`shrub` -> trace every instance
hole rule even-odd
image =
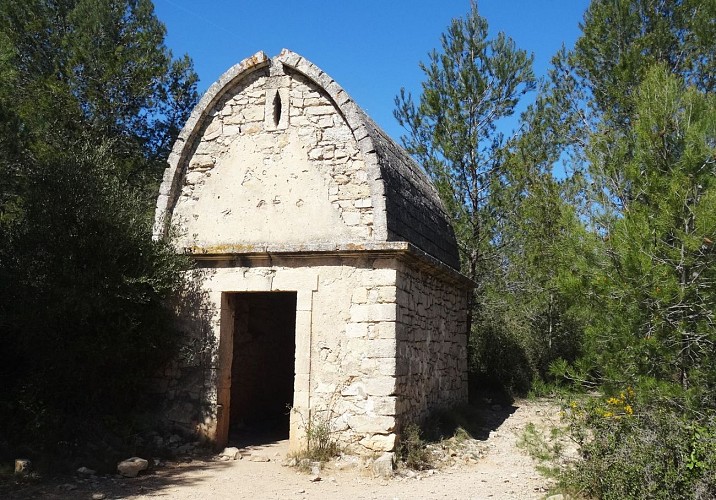
[[[334,437],[333,431],[331,427],[330,419],[331,411],[328,410],[312,412],[306,421],[303,415],[299,414],[303,422],[303,427],[305,430],[306,448],[292,455],[298,465],[307,464],[311,462],[326,462],[339,454],[340,450],[339,446]]]
[[[339,450],[338,445],[334,438],[328,418],[312,417],[309,421],[306,428],[307,450],[305,457],[316,461],[325,462],[337,455]]]
[[[691,414],[682,407],[656,400],[649,402],[637,401],[633,392],[629,389],[607,398],[594,399],[581,403],[573,403],[565,410],[572,435],[582,444],[581,453],[583,459],[562,473],[562,483],[565,489],[591,497],[603,499],[648,499],[715,498],[716,492],[716,434],[713,430],[716,419],[715,412]]]
[[[34,189],[25,197],[23,221],[6,232],[13,252],[0,253],[0,319],[4,344],[0,357],[0,378],[6,397],[0,407],[0,428],[7,430],[11,447],[29,446],[31,458],[56,456],[64,464],[86,445],[102,441],[107,434],[126,435],[122,427],[135,415],[150,410],[153,402],[144,396],[147,382],[176,351],[181,336],[175,330],[170,298],[184,286],[184,275],[190,263],[166,243],[151,241],[151,215],[137,190],[118,174],[120,167],[107,145],[85,145],[28,166],[27,172]],[[110,448],[115,449],[123,445],[117,441]]]
[[[431,468],[433,462],[431,452],[427,449],[426,444],[422,437],[421,427],[416,424],[412,423],[406,426],[401,435],[399,450],[399,455],[401,459],[408,468],[415,470],[423,470]]]

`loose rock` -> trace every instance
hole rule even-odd
[[[238,448],[234,447],[227,447],[221,452],[220,456],[229,458],[233,460],[236,460],[241,458],[240,451]]]
[[[15,474],[17,475],[24,476],[30,473],[32,467],[30,459],[15,459]]]
[[[374,475],[380,477],[390,477],[393,475],[394,467],[394,453],[386,452],[374,461],[372,465],[372,470]]]
[[[144,459],[137,457],[133,457],[119,463],[117,467],[119,474],[125,477],[132,478],[137,476],[139,472],[148,469],[148,461]]]

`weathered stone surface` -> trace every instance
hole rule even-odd
[[[371,468],[374,476],[386,478],[392,477],[394,472],[395,458],[393,453],[387,452],[384,453],[373,461]]]
[[[398,334],[397,367],[398,371],[396,393],[401,395],[401,410],[398,414],[402,421],[421,422],[434,409],[453,406],[465,401],[467,397],[467,381],[465,376],[467,363],[467,293],[450,285],[422,270],[401,264],[398,274],[396,294],[400,327]]]
[[[365,201],[371,190],[366,176],[357,176],[365,167],[352,137],[350,129],[326,94],[313,82],[298,73],[278,79],[269,76],[269,67],[262,71],[257,71],[236,86],[226,89],[226,94],[215,106],[215,111],[202,131],[180,191],[171,191],[175,202],[171,220],[184,220],[185,239],[177,242],[180,247],[194,246],[213,247],[236,241],[244,243],[275,241],[298,243],[321,241],[361,241],[372,233],[373,206]],[[273,116],[273,107],[281,101],[280,116]],[[280,232],[272,230],[277,224],[285,229]],[[248,212],[255,212],[255,217],[244,217]],[[261,197],[261,192],[271,193],[270,197]]]
[[[133,478],[137,476],[140,472],[146,470],[148,467],[148,461],[144,459],[137,457],[133,457],[126,460],[124,460],[118,463],[117,468],[118,473],[123,476],[129,478]]]
[[[227,447],[221,452],[220,456],[230,458],[228,459],[236,460],[241,458],[240,451],[238,448],[234,447]]]
[[[343,396],[358,396],[362,399],[366,399],[366,391],[363,382],[356,382],[358,383],[353,383],[342,389],[341,394]]]
[[[394,434],[385,435],[375,434],[362,439],[359,443],[366,449],[372,452],[388,451],[392,451],[395,449],[396,435]]]
[[[28,459],[24,459],[20,458],[15,460],[14,473],[19,476],[24,476],[30,473],[32,469],[32,462]]]
[[[351,306],[350,310],[351,316],[351,321],[356,322],[370,322],[395,321],[397,313],[397,309],[395,304],[356,304]]]
[[[213,440],[227,432],[226,415],[230,415],[231,385],[242,381],[232,379],[231,323],[242,317],[227,304],[228,295],[246,292],[287,292],[296,293],[294,389],[290,428],[292,448],[302,445],[308,419],[324,418],[344,449],[360,454],[394,451],[397,430],[406,422],[420,419],[433,410],[466,400],[466,302],[469,283],[457,273],[457,246],[437,193],[419,167],[367,117],[338,84],[310,62],[288,51],[270,60],[262,52],[231,69],[209,91],[190,118],[172,153],[157,202],[155,237],[163,237],[171,224],[178,229],[174,245],[197,259],[199,269],[191,273],[198,286],[197,296],[187,297],[182,326],[191,346],[206,346],[190,361],[173,363],[152,387],[167,395],[166,417],[170,427]],[[194,445],[169,442],[172,449]]]
[[[396,380],[394,377],[386,376],[372,376],[366,383],[366,393],[372,396],[389,396],[396,393]]]
[[[312,160],[333,162],[334,168],[343,159],[349,159],[345,173],[333,173],[333,179],[346,174],[350,181],[368,195],[352,199],[352,206],[360,215],[360,224],[369,224],[371,231],[355,231],[354,235],[375,236],[384,241],[408,241],[455,269],[459,267],[455,237],[436,191],[420,167],[371,120],[329,76],[307,60],[287,51],[269,61],[265,54],[259,53],[232,68],[211,87],[193,113],[177,141],[160,191],[170,198],[156,212],[155,237],[165,234],[175,206],[186,194],[176,192],[185,169],[181,159],[188,157],[186,148],[195,148],[194,155],[211,152],[214,159],[222,160],[237,139],[259,133],[263,125],[270,133],[290,131],[295,127],[302,138],[313,138],[315,145],[302,146]],[[284,119],[283,111],[275,126],[270,117],[274,99],[268,99],[267,90],[286,92],[281,94],[282,110],[292,117]],[[286,149],[286,160],[299,160],[290,149]],[[355,212],[348,211],[345,216],[352,222],[357,222]],[[282,77],[271,76],[271,68],[280,69]],[[358,148],[353,151],[335,149],[336,145]],[[227,132],[226,125],[245,125]],[[241,79],[241,71],[247,72]]]
[[[368,324],[364,323],[348,323],[346,326],[346,336],[349,338],[367,338],[368,332]]]
[[[348,423],[353,430],[358,433],[375,433],[384,434],[392,431],[395,426],[395,417],[372,415],[374,416],[353,416],[348,419]]]

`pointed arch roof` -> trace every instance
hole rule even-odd
[[[252,72],[273,64],[280,64],[310,79],[326,92],[348,125],[363,157],[368,173],[374,210],[373,241],[361,243],[407,242],[451,268],[459,270],[459,256],[455,236],[447,214],[435,188],[420,166],[377,125],[354,101],[343,88],[326,73],[302,56],[285,49],[272,59],[261,51],[231,67],[210,87],[196,106],[178,137],[170,154],[161,185],[155,215],[154,238],[158,239],[166,236],[188,159],[202,126],[211,115],[212,110],[228,90]]]

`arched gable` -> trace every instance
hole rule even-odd
[[[184,235],[181,247],[212,247],[211,252],[259,251],[273,243],[299,252],[312,244],[330,243],[346,245],[406,241],[453,268],[460,268],[454,234],[436,191],[420,167],[375,124],[331,77],[303,57],[285,49],[272,60],[261,51],[232,67],[211,86],[194,110],[172,150],[160,189],[155,217],[154,235],[156,239],[166,236],[171,223],[177,225]],[[255,166],[263,160],[269,167],[258,189],[280,190],[278,199],[263,198],[249,188],[229,201],[226,197],[246,178],[256,179],[242,170],[248,163]],[[220,234],[216,238],[201,237],[212,228]],[[266,133],[276,140],[276,147],[266,144]],[[268,230],[283,223],[290,231]],[[347,155],[352,163],[344,168],[340,163]]]

